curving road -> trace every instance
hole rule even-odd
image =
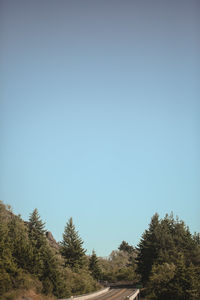
[[[133,294],[135,290],[134,289],[126,288],[111,288],[109,291],[101,295],[90,298],[90,300],[125,300],[126,298],[127,297]]]

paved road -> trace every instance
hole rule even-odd
[[[126,288],[111,288],[109,291],[104,294],[91,298],[90,300],[125,300],[127,296],[129,296],[133,294],[134,293],[134,289]]]

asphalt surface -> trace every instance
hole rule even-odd
[[[91,298],[89,299],[92,300],[125,300],[127,296],[129,296],[133,294],[135,290],[130,288],[111,288],[109,291],[101,295]]]

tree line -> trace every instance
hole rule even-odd
[[[167,215],[162,219],[160,219],[157,213],[152,218],[148,228],[143,234],[138,247],[137,267],[137,271],[145,288],[145,292],[147,299],[158,300],[194,300],[200,299],[200,235],[196,233],[192,235],[185,223],[177,218],[174,219],[173,214]]]
[[[95,252],[91,257],[86,256],[85,251],[82,246],[83,242],[75,229],[72,218],[67,222],[63,236],[63,241],[61,242],[58,250],[51,247],[46,236],[45,224],[42,221],[36,208],[31,214],[28,222],[24,222],[20,216],[15,216],[10,209],[0,202],[0,293],[1,299],[16,299],[18,292],[25,290],[34,290],[36,294],[41,294],[52,295],[58,298],[66,298],[72,295],[82,294],[94,291],[101,287],[97,280],[98,278],[97,274],[98,264]]]
[[[58,248],[54,248],[50,245],[46,235],[45,225],[41,219],[37,209],[31,213],[28,222],[24,222],[20,216],[14,215],[9,207],[0,202],[0,293],[1,299],[9,300],[16,299],[16,295],[31,290],[38,294],[48,295],[59,298],[67,298],[73,295],[80,295],[100,289],[105,282],[109,283],[123,281],[128,281],[135,285],[140,284],[143,288],[145,298],[151,300],[195,300],[200,299],[200,234],[192,235],[184,222],[174,218],[173,215],[167,215],[161,220],[156,213],[152,218],[148,228],[143,234],[138,246],[134,247],[123,240],[117,250],[112,251],[108,258],[97,257],[94,249],[90,256],[86,255],[86,251],[83,246],[83,241],[76,230],[72,217],[68,220],[64,229],[63,238]]]

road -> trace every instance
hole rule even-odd
[[[133,288],[129,288],[123,287],[125,288],[112,288],[107,292],[104,294],[94,297],[90,298],[90,300],[123,300],[127,298],[125,297],[132,295],[134,293],[134,289]]]

